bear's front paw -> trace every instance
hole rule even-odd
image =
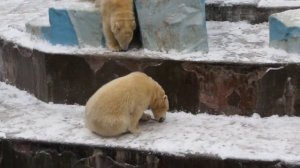
[[[141,121],[147,121],[151,120],[151,115],[147,114],[144,113],[141,118]]]
[[[137,135],[141,133],[140,129],[138,128],[132,128],[128,130],[132,133],[132,134]]]
[[[121,50],[120,46],[112,44],[109,44],[108,47],[111,51],[116,52],[122,51]]]

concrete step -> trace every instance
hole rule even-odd
[[[251,168],[255,167],[264,168],[295,168],[300,166],[300,152],[298,135],[300,128],[300,117],[282,117],[274,116],[262,119],[258,114],[249,117],[200,114],[196,115],[188,114],[183,112],[167,113],[166,119],[162,124],[154,121],[140,122],[141,133],[139,135],[125,134],[118,137],[104,138],[90,132],[84,125],[84,106],[47,103],[42,102],[26,92],[1,82],[0,83],[0,159],[0,167],[5,168],[72,168],[93,167],[97,168],[110,166],[119,167],[181,168],[194,167],[219,168],[238,168],[242,167]]]
[[[206,112],[213,114],[224,114],[231,115],[235,114],[246,115],[258,113],[262,116],[267,116],[278,114],[299,115],[300,109],[300,95],[298,87],[300,82],[299,73],[300,56],[268,48],[268,29],[266,24],[252,25],[245,23],[208,22],[209,44],[212,50],[208,54],[196,53],[189,54],[150,52],[141,50],[116,53],[112,52],[92,52],[79,48],[62,48],[49,45],[45,45],[38,49],[32,49],[1,40],[2,64],[2,80],[6,80],[20,88],[28,90],[42,100],[48,102],[74,104],[72,103],[85,104],[87,100],[100,86],[117,77],[125,75],[133,71],[142,71],[151,76],[163,86],[169,97],[171,110],[182,110],[193,113]]]
[[[197,168],[201,167],[210,168],[241,168],[239,167],[248,168],[298,168],[300,165],[286,163],[278,161],[244,160],[241,160],[236,158],[230,159],[223,159],[216,157],[211,157],[195,155],[183,156],[177,156],[147,151],[141,151],[128,149],[91,146],[79,145],[67,143],[44,142],[34,141],[28,141],[21,139],[0,139],[0,151],[2,155],[0,165],[3,168],[84,168],[91,168],[89,167],[98,168],[108,167],[119,168]]]
[[[296,54],[290,54],[283,51],[269,48],[268,28],[266,23],[253,25],[243,22],[234,23],[224,22],[207,22],[208,32],[209,53],[196,52],[188,54],[177,52],[155,52],[142,49],[116,53],[97,47],[69,47],[52,45],[44,41],[31,39],[22,27],[33,16],[46,16],[49,6],[69,6],[74,1],[46,1],[42,3],[35,1],[27,1],[16,6],[16,10],[9,11],[0,17],[1,21],[9,27],[1,27],[0,56],[0,75],[2,81],[8,81],[13,84],[32,93],[42,100],[49,102],[74,104],[72,103],[84,104],[89,97],[103,84],[117,77],[125,75],[133,71],[143,71],[154,78],[165,88],[170,99],[170,106],[172,110],[182,110],[193,113],[206,112],[214,114],[232,114],[251,115],[258,112],[261,116],[269,116],[275,114],[299,115],[300,108],[299,97],[299,69],[300,57]],[[28,7],[34,7],[38,9],[24,13]],[[77,6],[85,6],[83,2],[76,2]],[[90,8],[92,4],[88,3],[86,7]],[[223,7],[228,6],[216,3]]]
[[[267,22],[270,15],[276,13],[291,9],[296,9],[300,7],[299,1],[287,0],[247,0],[243,1],[227,0],[206,0],[206,16],[207,20],[222,21],[229,21],[234,22],[244,20],[248,21],[253,24],[261,23],[263,22]]]

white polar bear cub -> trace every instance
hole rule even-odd
[[[166,117],[166,113],[169,108],[169,103],[165,92],[159,84],[150,77],[141,72],[134,72],[116,79],[104,85],[99,89],[96,92],[87,102],[85,112],[85,123],[87,128],[96,133],[102,136],[117,136],[129,131],[134,134],[140,133],[139,124],[139,119],[147,120],[151,117],[143,112],[149,107],[150,107],[156,121],[163,122]]]

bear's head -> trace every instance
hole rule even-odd
[[[161,87],[159,87],[160,89],[159,93],[156,95],[153,101],[151,106],[150,107],[153,113],[155,120],[159,122],[163,122],[166,118],[166,112],[168,111],[169,107],[169,103],[167,95],[165,95],[165,94]]]
[[[115,14],[113,18],[111,20],[111,26],[113,34],[115,38],[118,42],[121,49],[126,50],[128,49],[129,45],[133,38],[134,31],[136,28],[136,24],[135,20],[134,13],[130,12],[121,12],[116,14]]]

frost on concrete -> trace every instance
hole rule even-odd
[[[47,104],[38,100],[24,91],[21,91],[10,85],[0,82],[0,136],[3,138],[12,138],[33,140],[51,142],[93,145],[105,147],[117,147],[158,152],[182,156],[191,154],[195,155],[216,156],[224,159],[229,158],[257,160],[272,161],[278,160],[290,163],[296,163],[300,164],[300,117],[274,116],[263,118],[255,114],[251,117],[214,115],[202,114],[194,115],[182,112],[168,113],[166,121],[162,123],[153,121],[141,123],[141,134],[137,136],[130,134],[126,134],[116,138],[103,138],[92,133],[84,127],[84,106],[72,105]]]

